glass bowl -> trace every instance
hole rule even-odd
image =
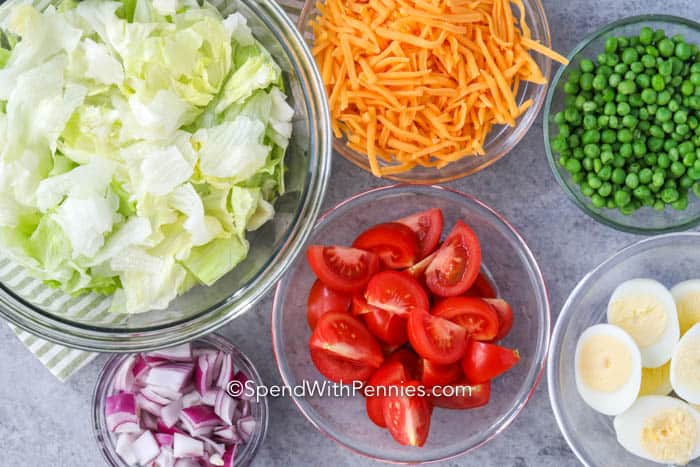
[[[683,18],[663,15],[642,15],[619,20],[597,30],[581,41],[567,57],[570,61],[568,66],[559,68],[552,81],[545,103],[543,130],[546,153],[549,164],[558,182],[572,201],[587,214],[599,222],[622,231],[648,235],[676,231],[686,230],[700,224],[700,199],[689,192],[689,204],[686,210],[680,211],[667,207],[662,213],[650,207],[644,207],[629,215],[625,215],[616,209],[598,208],[592,205],[591,201],[581,193],[577,184],[573,182],[571,175],[558,162],[559,156],[553,153],[550,142],[557,135],[557,127],[553,120],[555,114],[563,109],[565,95],[563,87],[571,71],[577,67],[583,58],[595,59],[598,54],[604,50],[605,39],[609,36],[636,35],[644,25],[654,29],[663,28],[668,35],[682,34],[689,43],[700,44],[700,24]]]
[[[513,329],[502,345],[519,349],[522,359],[511,371],[493,381],[490,403],[485,407],[469,410],[453,410],[435,409],[427,442],[423,448],[404,447],[395,442],[387,431],[376,426],[367,418],[364,401],[361,396],[338,398],[293,396],[293,400],[306,418],[321,432],[352,451],[377,460],[399,463],[422,463],[448,459],[471,451],[498,435],[513,421],[532,395],[543,372],[550,331],[550,312],[545,284],[536,261],[523,239],[503,217],[473,197],[438,186],[419,186],[395,185],[366,191],[344,201],[323,215],[314,229],[308,243],[349,245],[360,231],[375,224],[435,207],[443,210],[446,231],[460,218],[473,228],[482,241],[483,270],[496,284],[498,295],[512,304],[515,317]],[[310,359],[308,348],[310,332],[305,319],[307,294],[315,278],[306,262],[305,255],[300,255],[277,287],[274,299],[272,322],[273,346],[278,367],[285,385],[294,386],[326,381],[316,370]]]
[[[548,89],[544,86],[522,81],[516,100],[519,105],[529,99],[533,99],[533,105],[522,115],[518,118],[514,127],[503,125],[494,126],[486,139],[484,146],[485,155],[465,157],[441,169],[418,166],[406,172],[399,174],[383,175],[388,179],[400,182],[426,184],[443,183],[470,175],[488,167],[507,154],[525,135],[535,121],[544,101]],[[544,8],[540,0],[523,0],[528,24],[531,30],[531,38],[551,48],[550,32]],[[313,43],[313,35],[310,22],[318,13],[315,5],[318,0],[306,0],[299,17],[297,25],[307,43],[311,47]],[[348,147],[345,137],[333,139],[333,148],[349,161],[366,171],[371,172],[367,156]],[[549,80],[551,72],[551,60],[543,55],[533,52],[532,57],[542,71],[544,78]],[[514,16],[519,17],[518,9],[514,9]],[[388,164],[379,159],[380,167]]]
[[[99,375],[93,394],[92,426],[94,436],[100,451],[107,464],[112,467],[129,467],[117,453],[115,446],[115,438],[107,427],[105,412],[106,398],[113,394],[113,382],[116,372],[124,361],[128,358],[130,354],[119,354],[111,357],[106,363]],[[235,466],[248,466],[255,456],[265,437],[267,431],[269,410],[267,398],[260,394],[259,401],[251,404],[251,415],[255,418],[258,428],[241,450],[236,453]],[[262,385],[262,379],[250,360],[229,341],[221,336],[212,333],[192,343],[194,348],[211,348],[231,354],[233,363],[235,368],[242,371],[257,385]]]
[[[626,451],[617,441],[611,417],[600,414],[589,407],[578,394],[575,382],[574,354],[577,341],[582,332],[591,325],[605,322],[608,301],[613,291],[621,282],[634,278],[642,277],[655,279],[669,287],[679,282],[698,276],[700,260],[700,233],[675,233],[645,239],[622,250],[595,268],[583,278],[569,296],[556,322],[551,343],[551,352],[547,367],[549,395],[554,414],[560,429],[571,448],[583,464],[589,466],[633,465],[641,467],[660,465],[642,459]]]
[[[214,1],[224,16],[237,9],[247,18],[254,34],[272,54],[281,66],[290,104],[294,107],[293,134],[287,153],[286,194],[277,201],[275,218],[257,231],[249,234],[250,255],[231,272],[210,287],[197,287],[172,302],[167,310],[127,316],[106,313],[111,300],[102,296],[90,295],[73,298],[32,279],[19,267],[0,257],[0,315],[19,327],[40,337],[72,347],[88,350],[117,352],[138,351],[174,345],[207,334],[245,312],[270,289],[286,270],[308,236],[317,218],[330,174],[331,156],[331,135],[328,110],[322,82],[312,57],[292,22],[274,0]]]

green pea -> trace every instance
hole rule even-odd
[[[679,110],[680,107],[678,101],[675,99],[671,99],[668,103],[668,108],[671,112],[675,112]]]
[[[640,61],[636,61],[630,64],[630,71],[636,74],[640,74],[640,76],[647,76],[643,74],[641,74],[644,70],[644,66]]]
[[[640,31],[639,35],[639,39],[641,44],[648,45],[652,43],[654,34],[653,30],[649,27],[645,26]],[[606,42],[606,47],[607,45],[607,40]]]
[[[678,124],[687,123],[688,113],[682,110],[677,110],[673,117],[674,122]]]
[[[671,164],[670,169],[672,174],[677,177],[680,177],[684,174],[686,169],[682,162],[676,161]]]
[[[647,104],[652,104],[656,102],[657,97],[657,93],[654,89],[648,88],[642,90],[641,95],[642,100]]]
[[[617,135],[615,131],[609,129],[605,129],[601,134],[601,141],[604,143],[612,144],[613,143],[617,140]]]
[[[594,158],[593,161],[593,171],[597,174],[599,173],[603,166],[602,161],[598,158]]]
[[[564,91],[566,94],[573,95],[577,94],[579,91],[579,85],[575,83],[570,82],[566,82],[564,85]]]
[[[627,115],[629,114],[631,110],[631,106],[627,103],[626,102],[622,102],[617,105],[617,107],[616,111],[618,115],[623,116]]]
[[[664,185],[665,179],[664,172],[660,170],[658,170],[654,172],[652,179],[652,185],[658,187],[660,187]]]
[[[658,49],[654,46],[652,45],[648,45],[645,49],[646,54],[647,54],[655,58],[659,57],[659,53]],[[655,66],[656,62],[654,62]]]
[[[589,184],[592,188],[597,189],[602,185],[602,181],[594,174],[593,173],[589,173],[587,179],[587,180]]]
[[[691,48],[687,43],[683,42],[678,42],[675,47],[675,55],[681,60],[685,60],[689,59],[692,53]]]
[[[653,205],[653,209],[657,211],[664,211],[665,207],[665,203],[664,203],[660,200],[656,200]]]
[[[612,173],[613,168],[609,165],[605,165],[601,167],[601,168],[598,172],[598,176],[602,181],[606,181],[610,180]]]
[[[651,169],[649,168],[643,168],[639,173],[639,182],[642,184],[646,185],[650,183],[652,179],[653,173]]]
[[[656,66],[656,62],[655,58],[647,53],[641,57],[641,62],[645,68],[650,69],[648,68],[652,68]]]
[[[660,122],[666,122],[672,119],[672,113],[669,109],[664,107],[661,107],[657,110],[656,115],[656,120]]]
[[[594,144],[586,144],[584,147],[584,154],[588,157],[594,158],[599,156],[600,154],[600,148],[598,145]]]
[[[700,86],[700,73],[698,72],[693,72],[690,76],[689,80],[692,85],[695,86]]]
[[[674,202],[679,199],[679,195],[678,191],[674,188],[667,188],[661,191],[661,198],[665,203],[669,204]]]
[[[652,197],[651,190],[646,186],[643,185],[639,186],[633,190],[633,196],[639,199],[643,199],[650,198]]]
[[[589,172],[590,171],[593,169],[593,161],[591,158],[585,157],[582,161],[582,166],[584,170]]]
[[[624,95],[629,95],[635,92],[636,90],[636,86],[634,82],[630,80],[623,80],[625,81],[621,81],[617,88],[618,88],[618,91]]]
[[[594,67],[593,61],[583,58],[580,63],[580,67],[581,69],[584,73],[593,71]]]
[[[669,57],[674,54],[675,46],[671,40],[664,38],[658,42],[657,47],[661,56]]]
[[[613,89],[609,88],[608,88],[603,91],[603,96],[602,94],[603,101],[607,102],[611,102],[615,99],[615,95],[616,95]]]
[[[593,89],[600,91],[604,90],[607,86],[608,83],[606,77],[602,74],[595,74],[592,84]]]
[[[663,90],[657,94],[657,104],[662,106],[666,105],[672,100],[672,96],[670,92]]]
[[[614,200],[617,207],[622,207],[628,205],[631,200],[631,198],[630,194],[625,191],[621,190],[617,190],[614,194]]]
[[[631,189],[632,189],[636,188],[639,184],[639,182],[638,175],[634,173],[629,173],[626,178],[625,181],[626,186],[627,186]]]
[[[586,114],[583,118],[583,125],[586,130],[596,129],[597,125],[597,120],[595,116],[591,114]]]
[[[611,176],[611,180],[614,184],[619,185],[623,184],[625,181],[626,175],[625,171],[621,168],[615,168],[612,172]]]
[[[609,86],[616,88],[620,83],[622,79],[621,75],[617,73],[612,73],[608,78],[608,82]]]
[[[628,65],[638,60],[638,54],[636,49],[634,48],[626,48],[622,53],[621,57],[623,62]]]
[[[581,77],[579,84],[580,88],[585,91],[589,91],[592,89],[592,85],[594,77],[594,75],[593,74],[589,72],[585,72]]]
[[[607,164],[612,162],[614,159],[614,155],[612,151],[610,150],[603,150],[600,155],[600,159],[603,164]]]
[[[571,159],[567,160],[565,166],[567,171],[573,174],[573,173],[577,173],[581,171],[581,163],[576,159]]]
[[[621,156],[626,159],[632,156],[633,152],[633,150],[632,145],[628,142],[625,143],[620,145],[619,150],[618,149],[620,156]]]
[[[580,190],[583,195],[587,197],[591,197],[594,193],[595,191],[588,183],[584,182],[582,184],[581,182]]]
[[[635,116],[631,115],[625,115],[622,120],[622,125],[628,128],[633,128],[637,125],[638,121],[638,120]]]
[[[616,37],[611,36],[606,39],[605,44],[605,52],[609,53],[613,53],[617,51],[618,45],[618,41]]]
[[[686,174],[684,174],[680,179],[679,183],[681,188],[685,190],[690,189],[694,183],[695,182],[693,178]]]
[[[599,115],[597,119],[597,124],[599,128],[603,128],[608,126],[609,121],[609,117],[606,115]]]
[[[629,68],[628,64],[622,63],[618,63],[618,64],[614,66],[614,71],[619,74],[623,75],[628,72]]]
[[[671,203],[671,205],[674,209],[679,210],[685,210],[688,206],[688,200],[687,195],[683,195],[685,196],[680,196],[677,200]]]
[[[593,205],[597,208],[601,208],[605,206],[606,203],[604,198],[597,193],[594,193],[591,197],[591,201]]]
[[[695,88],[693,84],[688,80],[686,80],[682,82],[681,87],[681,93],[685,96],[691,96],[694,92]]]
[[[619,130],[618,129],[617,138],[621,143],[628,143],[632,141],[633,139],[633,132],[626,128],[623,128]]]
[[[665,89],[665,82],[662,75],[656,74],[651,79],[651,85],[655,91],[661,91]]]
[[[692,189],[695,196],[700,198],[700,182],[698,182],[693,185]]]
[[[613,190],[612,184],[608,182],[604,182],[598,190],[598,194],[604,198],[607,198],[612,192],[612,188]]]
[[[633,151],[635,155],[635,156],[640,157],[644,156],[647,152],[647,148],[645,143],[642,141],[635,141],[632,145]]]
[[[671,161],[667,153],[661,153],[658,157],[658,161],[657,163],[660,168],[665,169],[670,167],[671,163]]]

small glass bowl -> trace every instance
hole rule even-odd
[[[131,354],[119,354],[111,357],[106,363],[99,375],[93,394],[92,429],[98,448],[107,464],[112,467],[129,467],[115,451],[115,437],[107,427],[105,412],[106,398],[113,394],[113,382],[115,374],[123,362],[128,358]],[[235,466],[248,466],[255,456],[267,433],[269,410],[267,398],[261,395],[259,402],[251,403],[251,414],[256,420],[258,429],[236,454]],[[262,379],[250,360],[228,340],[217,334],[212,333],[193,342],[192,347],[197,348],[211,348],[231,354],[233,362],[235,368],[240,370],[258,385],[262,385]]]
[[[387,430],[378,428],[368,419],[361,396],[338,398],[293,396],[294,401],[303,414],[320,432],[353,451],[376,460],[399,463],[420,463],[444,460],[472,451],[501,433],[515,418],[533,394],[543,372],[550,331],[550,311],[545,284],[536,261],[523,239],[503,217],[473,197],[438,186],[395,185],[368,190],[342,202],[321,217],[307,244],[332,244],[349,245],[362,230],[376,224],[435,207],[440,208],[444,215],[446,232],[461,218],[473,228],[481,240],[483,270],[496,284],[498,294],[512,305],[515,317],[513,329],[502,345],[520,350],[521,361],[509,372],[493,381],[490,403],[485,407],[469,410],[452,410],[436,409],[432,417],[429,438],[422,448],[403,447],[393,440]],[[316,370],[310,359],[308,345],[310,334],[305,317],[307,295],[315,278],[306,261],[305,255],[300,255],[277,287],[274,299],[272,322],[273,347],[279,371],[285,384],[292,387],[326,381]]]
[[[286,192],[275,202],[275,217],[255,232],[249,233],[250,250],[245,260],[210,287],[198,286],[171,302],[167,309],[132,315],[108,313],[112,298],[94,294],[72,297],[29,277],[25,269],[0,256],[0,315],[11,323],[39,337],[74,348],[102,352],[133,352],[173,346],[206,335],[246,312],[271,289],[300,250],[319,214],[330,174],[332,149],[328,107],[322,81],[312,56],[290,18],[274,0],[213,0],[212,4],[225,16],[236,10],[246,17],[254,35],[273,56],[280,66],[289,102],[295,111],[292,136],[285,158],[287,169],[285,178]]]
[[[628,452],[617,442],[612,418],[596,412],[585,403],[576,390],[574,356],[578,338],[589,326],[606,321],[607,303],[615,288],[623,281],[640,277],[656,279],[668,287],[685,280],[697,277],[699,273],[700,255],[700,233],[673,233],[642,240],[620,251],[586,274],[569,296],[557,320],[552,336],[550,357],[547,364],[547,376],[550,401],[560,430],[571,448],[582,463],[587,466],[625,466],[652,467],[660,464],[644,460]],[[697,461],[691,465],[698,465]]]
[[[530,99],[534,102],[529,109],[518,118],[514,127],[504,125],[494,126],[486,139],[484,146],[485,155],[464,157],[441,169],[417,166],[409,171],[400,174],[384,175],[384,178],[400,182],[423,184],[439,184],[471,175],[491,165],[507,154],[525,135],[535,121],[545,99],[547,87],[522,81],[516,100],[519,105]],[[540,0],[523,0],[528,24],[531,30],[531,37],[547,47],[551,47],[550,31],[544,8]],[[318,13],[316,6],[317,0],[306,0],[296,25],[309,47],[313,47],[313,34],[310,22]],[[346,138],[333,138],[333,148],[349,161],[366,171],[371,172],[367,156],[348,147]],[[533,52],[532,57],[542,71],[544,78],[549,80],[551,72],[551,60],[543,55]],[[380,166],[390,165],[379,159]],[[518,18],[519,12],[515,8],[514,15]]]
[[[567,57],[570,61],[568,66],[559,68],[552,81],[545,103],[543,130],[546,153],[549,164],[558,182],[572,201],[587,214],[599,222],[622,231],[647,235],[686,230],[700,224],[700,200],[690,192],[688,209],[680,211],[668,207],[661,212],[649,207],[643,207],[630,215],[625,215],[616,209],[598,208],[593,205],[590,199],[582,194],[578,185],[573,181],[570,173],[559,164],[559,155],[553,152],[550,142],[556,136],[558,131],[553,119],[555,114],[564,109],[565,94],[563,88],[571,71],[577,68],[584,57],[594,60],[599,53],[603,52],[606,38],[610,36],[637,35],[644,25],[654,29],[663,28],[667,35],[682,34],[688,42],[700,45],[700,24],[684,18],[662,15],[643,15],[623,19],[607,25],[597,30],[581,41]]]

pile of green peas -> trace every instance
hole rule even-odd
[[[700,65],[697,45],[688,44],[680,34],[668,38],[663,30],[643,27],[637,37],[607,37],[604,50],[595,60],[581,59],[578,68],[571,72],[563,87],[566,96],[564,110],[555,114],[553,118],[559,133],[551,142],[551,147],[559,156],[559,164],[567,170],[583,195],[597,208],[619,209],[623,214],[631,214],[645,205],[661,211],[668,205],[681,211],[688,206],[689,190],[700,198]]]

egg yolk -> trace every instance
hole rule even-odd
[[[641,447],[653,458],[658,461],[682,464],[687,464],[690,458],[697,439],[697,424],[693,415],[686,410],[676,408],[661,411],[645,420],[641,431]]]
[[[641,348],[647,347],[657,342],[663,334],[666,328],[668,319],[663,306],[653,295],[647,295],[643,294],[633,297],[625,297],[624,300],[616,300],[611,304],[608,316],[610,324],[616,325],[627,331],[639,346]]]
[[[667,363],[657,368],[642,368],[642,375],[639,396],[652,395],[667,395],[673,390],[670,381],[670,359]]]
[[[603,392],[613,392],[622,388],[631,376],[633,366],[631,353],[627,345],[622,341],[614,337],[605,335],[598,335],[587,338],[582,345],[579,358],[578,372],[582,382],[591,389]]]
[[[674,358],[674,375],[680,385],[695,393],[700,393],[700,335],[695,336],[686,336],[683,341],[682,345],[678,345]]]
[[[700,321],[700,292],[696,293],[689,293],[676,300],[677,309],[681,336],[694,325]]]

